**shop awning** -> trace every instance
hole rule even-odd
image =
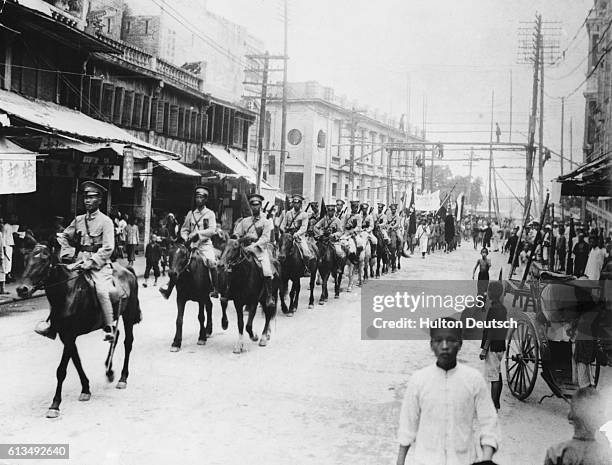
[[[164,168],[174,173],[187,176],[196,177],[201,177],[201,174],[195,171],[184,165],[178,161],[159,155],[152,154],[148,157],[157,163]]]
[[[8,114],[11,120],[18,119],[22,120],[27,124],[32,124],[48,130],[82,139],[87,139],[85,143],[97,141],[121,143],[149,152],[166,154],[176,158],[177,156],[171,152],[164,149],[140,140],[126,131],[109,123],[97,120],[77,111],[49,102],[36,99],[30,99],[15,93],[0,89],[0,111]]]
[[[558,177],[557,181],[561,183],[561,195],[569,196],[594,197],[608,196],[612,195],[612,155],[604,155],[592,161],[584,164],[568,174]]]
[[[230,153],[222,146],[207,144],[203,146],[207,152],[211,155],[220,163],[233,173],[239,177],[244,178],[255,185],[257,177],[255,171],[251,169],[248,165],[239,158]]]
[[[4,137],[0,137],[0,194],[6,194],[27,193],[36,191],[36,154],[20,147]]]

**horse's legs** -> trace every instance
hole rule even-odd
[[[265,319],[265,323],[260,340],[259,341],[259,346],[265,347],[269,341],[271,337],[270,323],[276,311],[275,305],[274,307],[267,307],[265,304],[265,299],[263,299],[262,306],[264,313]]]
[[[213,327],[212,310],[213,306],[212,302],[210,298],[209,297],[206,301],[205,305],[206,309],[206,319],[207,317],[206,326],[206,334],[207,336],[211,336],[213,332]]]
[[[328,290],[327,286],[330,273],[327,269],[321,274],[321,293],[319,301],[319,305],[322,305],[327,301],[328,297]]]
[[[129,361],[134,339],[133,334],[133,325],[126,322],[125,317],[123,320],[125,332],[124,347],[125,354],[124,355],[124,361],[121,373],[121,377],[116,386],[117,389],[125,389],[127,386],[127,379],[129,375]]]
[[[259,303],[247,304],[248,312],[248,318],[246,326],[246,330],[249,336],[252,341],[257,342],[259,339],[258,335],[253,333],[253,322],[256,312]]]
[[[74,345],[74,338],[68,341],[64,341],[64,347],[60,363],[56,371],[57,384],[55,394],[51,405],[47,413],[47,418],[57,418],[59,415],[59,406],[61,402],[62,385],[66,377],[67,366],[69,361],[70,360]]]
[[[228,299],[223,297],[220,297],[220,303],[222,311],[222,317],[221,322],[222,328],[223,330],[227,330],[228,326],[227,309],[228,305]]]
[[[199,330],[199,334],[198,338],[197,345],[205,345],[207,338],[207,327],[205,327],[205,307],[208,304],[201,300],[198,303],[198,312]]]
[[[297,309],[298,305],[298,301],[301,288],[300,277],[296,277],[296,279],[292,281],[292,285],[290,293],[290,306],[289,311],[294,313]]]
[[[238,331],[239,333],[238,339],[234,346],[233,353],[238,354],[244,352],[244,342],[243,337],[244,325],[243,304],[238,302],[234,299],[234,305],[236,310]]]
[[[89,381],[84,371],[76,345],[76,341],[72,351],[71,357],[74,365],[77,371],[82,386],[82,390],[78,401],[88,401],[91,396]]]
[[[288,291],[288,287],[289,279],[286,275],[284,273],[281,282],[280,291],[281,309],[284,314],[288,314],[291,313],[287,307],[285,300]]]
[[[315,268],[311,270],[311,275],[309,281],[309,293],[310,291],[308,308],[312,309],[313,307],[314,309],[314,296],[315,282],[319,279],[318,276],[318,272],[317,267],[313,267]]]
[[[183,320],[186,301],[182,299],[177,298],[177,307],[176,330],[175,335],[171,347],[171,351],[177,351],[180,349],[182,342],[182,334]]]

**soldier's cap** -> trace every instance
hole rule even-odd
[[[335,205],[330,203],[331,204],[327,204],[326,207],[327,210],[335,210]]]
[[[397,208],[398,206],[398,204],[397,203],[393,203],[389,205],[389,208]]]
[[[80,189],[85,196],[92,195],[96,195],[101,196],[106,193],[106,189],[102,186],[92,181],[86,181],[81,183]]]
[[[314,201],[310,201],[312,202],[309,202],[309,205],[313,207],[318,207],[319,203],[318,205],[318,202]]]
[[[385,203],[379,202],[377,203],[378,207],[380,207],[384,208],[386,206]]]
[[[296,194],[291,197],[292,202],[302,202],[304,199],[304,197],[298,194]]]
[[[546,224],[548,225],[545,225],[545,229],[551,229],[551,225],[550,224]]]
[[[364,208],[369,208],[369,204],[367,202],[363,202],[361,205],[362,210]]]
[[[206,187],[202,185],[198,185],[194,188],[194,192],[196,193],[200,190],[203,190],[207,196],[208,194],[209,196],[209,189]]]
[[[337,199],[336,201],[336,205],[339,204],[343,205],[346,203],[341,199]]]
[[[264,201],[264,197],[259,194],[257,194],[256,193],[248,196],[249,203],[252,204],[260,204]]]
[[[354,200],[350,201],[351,206],[359,206],[360,202],[359,200]]]

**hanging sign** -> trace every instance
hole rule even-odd
[[[35,155],[24,155],[0,154],[0,194],[6,194],[27,193],[36,191],[36,160]]]
[[[134,155],[132,150],[128,149],[124,149],[123,153],[122,182],[122,187],[133,188],[134,164]]]

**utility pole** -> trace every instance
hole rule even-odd
[[[430,192],[433,192],[434,184],[434,167],[435,151],[433,147],[432,146],[431,154],[431,158],[430,177]]]
[[[493,159],[493,145],[492,147],[493,139],[493,129],[494,107],[494,91],[493,89],[491,100],[491,109],[490,132],[490,146],[488,178],[489,189],[488,190],[488,216],[490,220],[491,215],[492,189],[492,183],[493,179],[492,175]]]
[[[538,210],[541,215],[544,204],[544,174],[543,170],[544,166],[544,143],[543,139],[544,137],[544,48],[542,45],[540,48],[540,109],[539,132],[538,166],[538,173],[539,177],[538,184]],[[542,43],[542,39],[540,36],[540,40]]]
[[[288,62],[288,0],[284,0],[284,57],[285,55],[283,70],[282,104],[281,135],[279,173],[279,186],[280,192],[285,192],[285,168],[286,146],[286,141],[287,137],[286,133],[287,121],[287,84]]]
[[[561,102],[561,130],[560,153],[560,167],[561,175],[563,175],[564,171],[564,117],[565,101],[565,97],[562,97]],[[570,165],[570,169],[571,171],[571,167]]]
[[[269,63],[269,54],[266,50],[264,57],[264,63],[262,81],[260,111],[259,119],[258,142],[257,178],[257,185],[256,183],[257,193],[260,193],[263,165],[263,145],[265,129],[266,111],[267,87]]]
[[[512,142],[512,132],[513,112],[513,85],[512,74],[512,70],[510,70],[510,104],[509,125],[509,142]]]
[[[422,193],[426,192],[425,191],[426,180],[426,168],[425,155],[426,153],[424,145],[421,156],[422,164]],[[423,96],[422,120],[422,138],[425,142],[426,134],[426,98],[424,94]]]
[[[569,149],[570,171],[574,170],[573,169],[573,119],[574,118],[570,117],[569,129],[570,135],[569,133],[570,139],[569,145],[570,143]]]
[[[468,180],[469,184],[468,189],[466,203],[471,206],[471,202],[472,180],[472,172],[473,166],[474,152],[473,148],[471,148],[469,158],[469,173]]]
[[[529,121],[528,144],[526,152],[526,168],[525,207],[525,215],[528,214],[527,208],[531,203],[531,195],[533,171],[533,161],[535,154],[535,148],[534,144],[535,136],[535,126],[537,113],[538,99],[538,89],[539,67],[541,40],[541,15],[536,16],[535,46],[535,50],[533,54],[534,68],[532,95],[531,113]]]
[[[356,111],[354,107],[351,112],[350,131],[350,157],[349,180],[349,185],[350,199],[351,201],[354,195],[355,159],[355,142],[356,120]]]

